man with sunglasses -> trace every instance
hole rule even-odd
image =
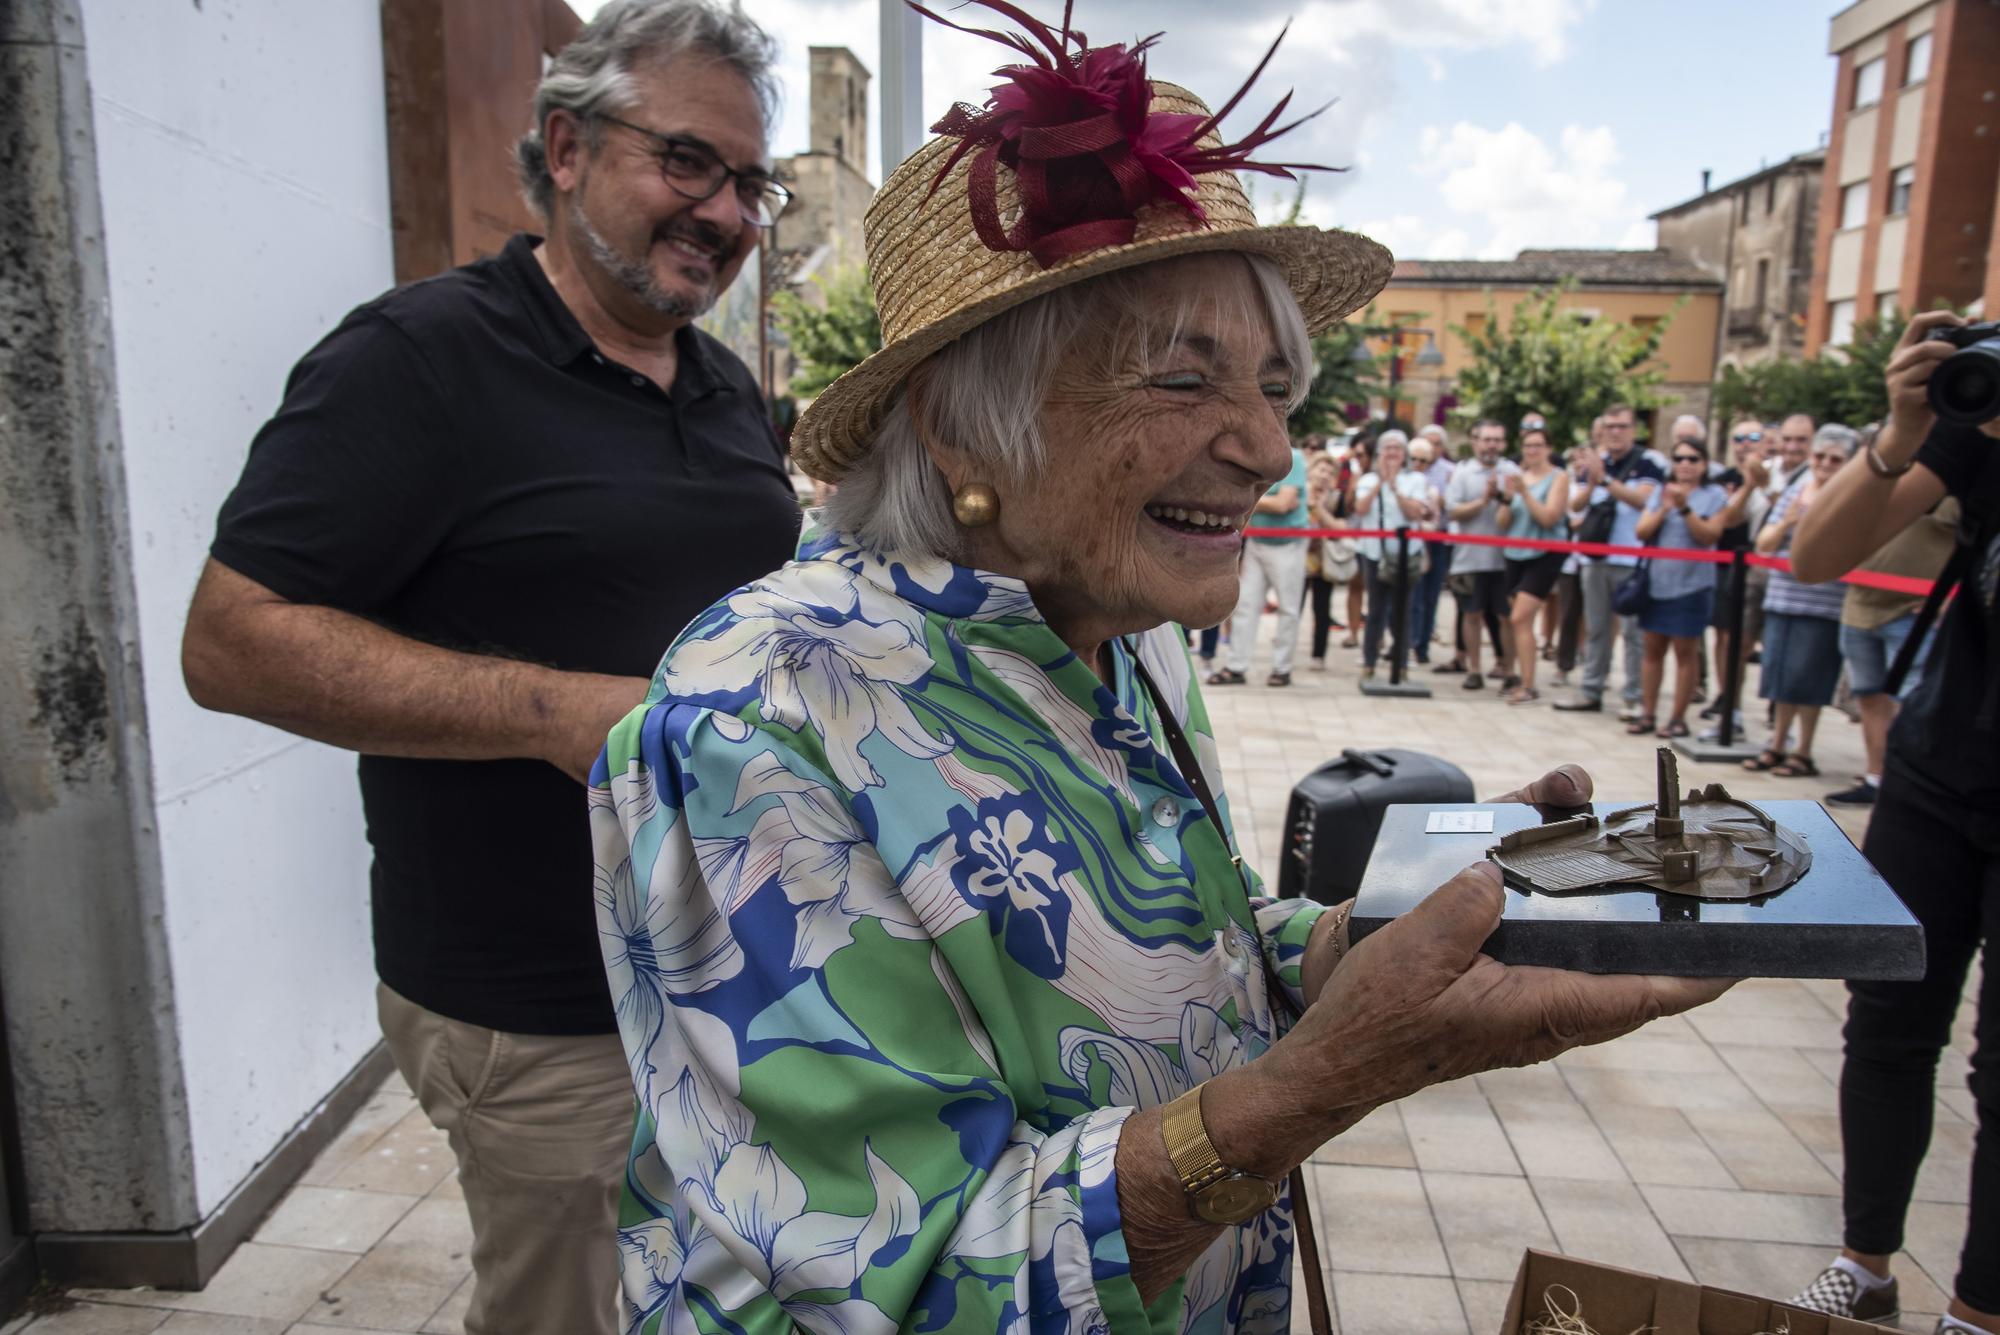
[[[786,561],[801,517],[756,381],[727,350],[691,324],[730,284],[787,198],[772,176],[767,142],[776,94],[773,42],[730,0],[613,0],[551,64],[536,94],[533,125],[516,150],[521,180],[547,236],[515,235],[499,254],[392,292],[358,309],[300,362],[228,501],[186,626],[185,677],[198,702],[357,752],[369,842],[379,1011],[391,1053],[432,1122],[449,1135],[474,1233],[468,1332],[611,1332],[619,1263],[614,1214],[632,1133],[631,1086],[598,942],[584,779],[610,727],[641,699],[660,655],[685,624],[718,597]]]

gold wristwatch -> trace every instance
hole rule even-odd
[[[1204,1084],[1173,1100],[1163,1110],[1162,1131],[1170,1161],[1186,1192],[1191,1215],[1208,1222],[1229,1225],[1241,1224],[1269,1208],[1277,1199],[1278,1187],[1261,1177],[1231,1169],[1222,1162],[1207,1134],[1200,1109]]]

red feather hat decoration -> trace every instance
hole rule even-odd
[[[933,180],[932,193],[959,162],[971,154],[968,188],[976,234],[989,249],[1002,252],[1028,251],[1043,269],[1090,251],[1133,241],[1140,208],[1153,204],[1177,205],[1201,223],[1207,220],[1196,198],[1195,175],[1227,170],[1252,171],[1292,179],[1295,170],[1327,170],[1314,164],[1253,162],[1254,151],[1320,113],[1277,125],[1292,97],[1288,92],[1251,132],[1234,144],[1203,147],[1199,144],[1250,90],[1283,39],[1283,31],[1242,86],[1212,117],[1154,112],[1145,56],[1160,34],[1126,44],[1090,48],[1084,34],[1072,28],[1067,4],[1061,30],[1053,29],[1006,0],[969,0],[1021,24],[1024,34],[963,27],[910,0],[911,8],[948,27],[982,36],[1020,52],[1034,63],[1003,67],[983,110],[958,103],[931,130],[960,141]],[[1015,172],[1022,213],[1012,229],[1002,226],[997,203],[997,166],[1003,163]]]

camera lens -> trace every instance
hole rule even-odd
[[[1932,409],[1941,419],[1967,425],[1977,425],[2000,417],[2000,336],[1983,340],[1960,350],[1940,364],[1929,382],[1928,397]]]

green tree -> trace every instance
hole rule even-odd
[[[1747,415],[1768,421],[1803,412],[1819,422],[1838,422],[1857,427],[1883,419],[1888,408],[1884,379],[1887,363],[1908,322],[1904,317],[1893,315],[1858,322],[1851,342],[1844,347],[1823,349],[1817,357],[1801,361],[1772,361],[1744,367],[1726,366],[1715,384],[1714,399],[1717,413],[1726,421]]]
[[[811,304],[792,291],[775,294],[771,304],[777,322],[788,338],[796,365],[789,387],[792,394],[810,398],[825,389],[833,380],[881,348],[882,336],[873,291],[865,268],[851,267],[813,281],[824,296],[824,308]]]
[[[1532,292],[1514,305],[1512,319],[1503,329],[1490,294],[1485,325],[1477,330],[1455,325],[1451,329],[1466,342],[1471,364],[1457,376],[1456,389],[1462,402],[1454,414],[1470,418],[1490,417],[1512,426],[1531,411],[1543,415],[1558,449],[1585,441],[1590,422],[1607,407],[1623,401],[1642,411],[1662,405],[1667,400],[1656,391],[1666,372],[1652,363],[1679,303],[1670,314],[1646,331],[1609,321],[1583,322],[1561,307],[1560,298],[1576,286],[1571,281]]]
[[[1311,339],[1314,369],[1306,398],[1290,419],[1294,429],[1302,433],[1334,433],[1348,426],[1348,404],[1367,404],[1373,395],[1385,393],[1384,359],[1367,347],[1366,332],[1373,309],[1356,321],[1338,323]]]

